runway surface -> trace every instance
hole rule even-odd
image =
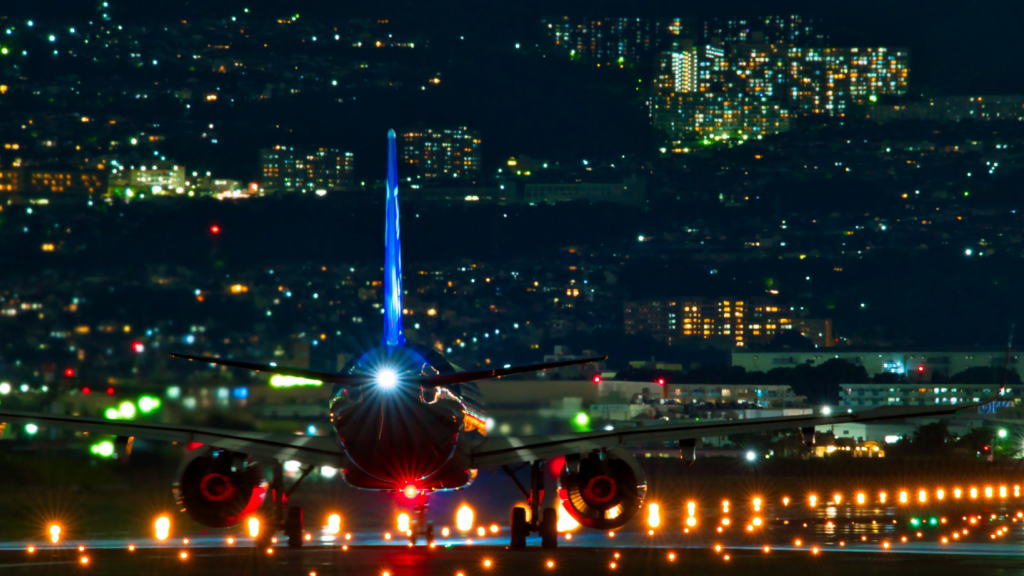
[[[415,575],[540,574],[781,574],[792,576],[793,570],[812,570],[816,574],[901,574],[955,575],[1019,573],[1024,566],[1024,487],[1014,484],[947,489],[805,493],[798,497],[746,495],[736,498],[649,502],[623,530],[614,532],[579,529],[560,535],[557,550],[541,550],[538,537],[530,537],[528,550],[507,550],[508,530],[489,512],[464,533],[435,514],[437,539],[432,547],[411,547],[397,524],[386,524],[353,514],[348,519],[335,518],[334,525],[317,521],[323,511],[307,514],[307,541],[303,549],[289,549],[283,541],[261,548],[239,528],[230,531],[189,533],[188,523],[170,528],[171,535],[160,541],[152,534],[78,534],[61,531],[59,544],[49,542],[43,529],[36,541],[0,541],[0,570],[5,574],[191,574],[299,575],[352,574],[384,576]],[[377,524],[374,530],[357,528]],[[168,515],[172,523],[182,518]]]

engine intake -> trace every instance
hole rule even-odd
[[[565,508],[576,521],[586,527],[604,530],[614,529],[622,526],[632,518],[641,507],[646,496],[647,486],[644,474],[634,457],[624,450],[614,448],[576,457],[568,457],[559,478],[559,495]]]
[[[194,520],[204,525],[217,528],[235,526],[259,509],[266,497],[268,485],[263,477],[261,467],[256,463],[248,460],[242,455],[221,450],[210,450],[188,461],[180,474],[180,480],[173,486],[177,504]]]

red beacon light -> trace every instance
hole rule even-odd
[[[665,378],[661,377],[660,377],[656,379],[655,383],[659,385],[660,386],[665,386],[666,382]]]
[[[217,224],[213,224],[209,226],[209,233],[212,235],[218,235],[222,232],[222,228]]]
[[[592,382],[595,384],[601,384],[603,379],[601,375],[597,374],[592,377]]]
[[[922,374],[926,371],[926,366],[922,364],[916,367],[916,369],[917,373]]]
[[[115,393],[115,388],[111,386],[106,388],[106,394],[109,396],[113,396]]]
[[[76,373],[74,368],[72,367],[68,367],[64,369],[63,373],[66,378],[74,378]]]
[[[419,489],[413,484],[408,484],[403,488],[402,493],[406,498],[411,500],[417,498],[419,494]]]

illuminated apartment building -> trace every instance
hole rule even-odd
[[[477,132],[463,126],[450,129],[424,129],[407,131],[402,134],[401,157],[403,163],[413,168],[416,175],[426,180],[456,180],[475,181],[479,176],[481,168],[480,146],[482,141]]]
[[[344,188],[353,184],[354,164],[354,154],[330,147],[319,147],[311,149],[301,149],[289,146],[277,145],[260,151],[262,186],[268,193],[323,193]]]
[[[624,331],[631,335],[647,335],[658,341],[671,345],[687,340],[714,340],[721,343],[727,342],[734,347],[745,347],[752,343],[765,344],[781,333],[794,329],[794,320],[790,311],[770,302],[727,299],[692,298],[688,299],[655,300],[636,302],[627,302],[624,309]]]

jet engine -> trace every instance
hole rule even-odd
[[[645,475],[634,457],[624,450],[614,448],[576,456],[567,456],[565,465],[559,477],[559,495],[565,508],[576,521],[586,527],[604,530],[615,529],[625,524],[642,506],[647,490]]]
[[[258,463],[247,459],[244,455],[222,450],[210,449],[186,462],[179,478],[173,487],[177,503],[193,520],[210,527],[227,527],[237,525],[254,512],[263,504],[268,492],[268,484],[263,476],[263,469]]]

